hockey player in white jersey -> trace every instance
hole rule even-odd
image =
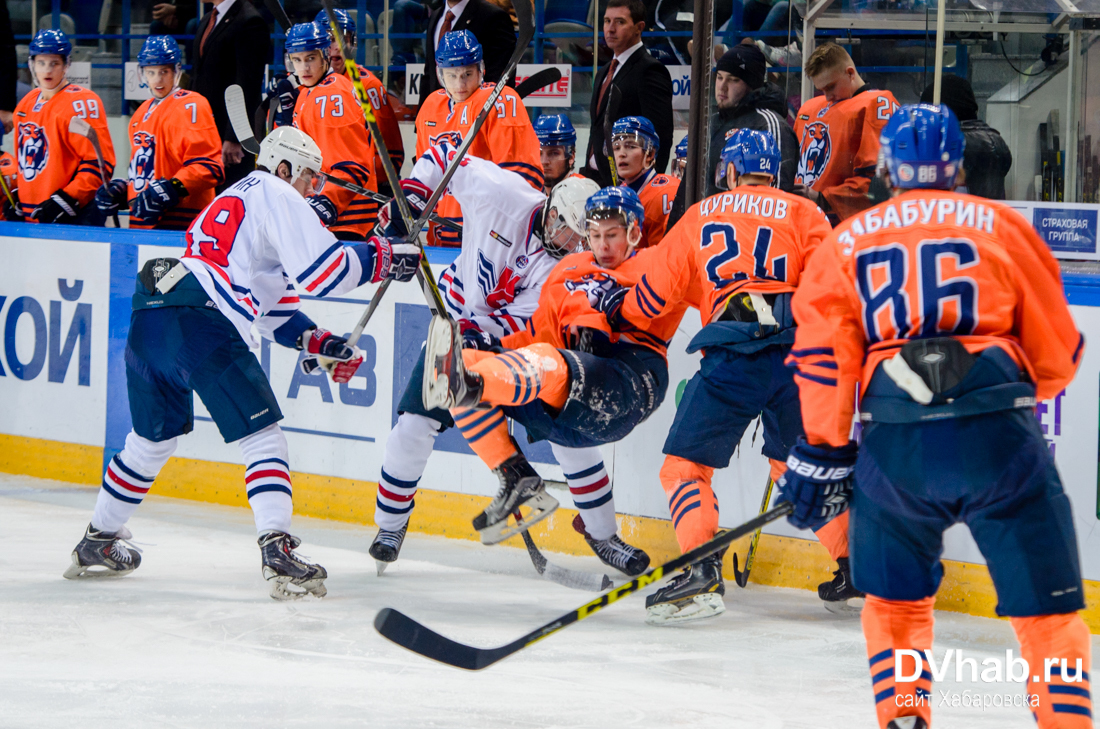
[[[537,307],[542,284],[560,258],[574,250],[584,239],[583,201],[599,188],[593,181],[571,177],[553,190],[549,198],[529,186],[522,177],[481,158],[466,156],[450,181],[449,190],[464,210],[462,250],[452,265],[443,273],[440,288],[450,316],[461,323],[465,339],[486,344],[523,329]],[[437,436],[455,423],[446,409],[424,409],[421,394],[424,362],[421,356],[412,371],[409,384],[398,405],[399,419],[387,438],[374,516],[380,529],[369,550],[381,571],[398,557],[414,504],[414,497]],[[585,502],[592,502],[591,516],[596,520],[589,531],[607,537],[608,523],[614,535],[614,504],[609,500],[610,484],[598,448],[566,449],[553,445],[555,456],[565,472],[583,515]],[[432,148],[417,161],[410,178],[401,182],[416,215],[440,180],[456,149],[442,142]],[[399,235],[404,231],[390,202],[379,214],[380,223],[387,235]],[[557,505],[551,496],[539,497],[543,517]]]
[[[323,227],[304,199],[322,165],[321,152],[312,139],[294,127],[281,127],[263,140],[255,171],[219,195],[189,226],[183,259],[161,258],[148,261],[139,274],[125,356],[132,427],[123,449],[108,463],[91,522],[73,553],[65,578],[127,575],[140,565],[140,552],[130,544],[127,523],[176,447],[178,437],[193,430],[193,391],[198,393],[226,442],[238,442],[246,465],[245,484],[259,536],[263,577],[272,583],[271,596],[280,599],[325,595],[326,570],[294,553],[301,540],[291,535],[292,493],[287,442],[277,422],[283,417],[270,385],[250,346],[255,344],[251,329],[281,345],[305,351],[304,366],[325,368],[336,383],[349,381],[364,357],[354,344],[317,326],[300,309],[299,292],[321,297],[347,292],[363,284],[391,278],[407,282],[414,274],[421,254],[417,245],[375,237],[364,243],[342,243]]]

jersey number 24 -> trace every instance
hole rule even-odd
[[[715,246],[717,250],[708,260],[705,266],[708,279],[717,290],[735,282],[748,279],[750,275],[744,271],[735,271],[731,278],[724,278],[718,270],[723,265],[739,257],[741,252],[740,245],[736,238],[736,229],[731,225],[720,223],[708,223],[701,230],[702,248],[706,249]],[[768,256],[771,246],[773,230],[761,225],[757,230],[756,240],[753,249],[754,266],[752,276],[756,278],[782,281],[786,281],[786,256],[779,256],[771,261],[771,273],[768,269]]]

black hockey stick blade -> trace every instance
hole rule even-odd
[[[225,88],[224,97],[228,117],[232,128],[242,147],[251,154],[258,155],[261,147],[255,138],[249,119],[242,88],[235,84]]]
[[[282,5],[276,0],[264,0],[265,5],[276,21],[280,26],[284,33],[290,29],[291,25],[290,21]]]
[[[538,548],[528,531],[523,531],[521,535],[533,565],[538,573],[548,580],[569,588],[591,592],[601,592],[612,587],[613,583],[609,575],[584,572],[565,568],[548,561]]]
[[[613,124],[617,119],[617,115],[621,100],[621,92],[613,83],[608,90],[608,99],[604,119],[604,141],[613,182],[616,186],[620,182],[614,156],[612,137]]]
[[[435,632],[394,609],[385,608],[378,613],[374,622],[375,629],[384,637],[400,646],[433,660],[467,670],[480,670],[596,613],[611,604],[666,576],[725,548],[735,540],[765,525],[790,513],[793,507],[790,502],[784,502],[775,508],[733,529],[723,532],[699,547],[649,571],[630,582],[614,588],[582,606],[501,647],[482,649],[457,642]]]
[[[534,92],[544,87],[558,82],[562,77],[560,70],[556,68],[547,68],[534,74],[516,86],[515,91],[520,98],[524,99]]]

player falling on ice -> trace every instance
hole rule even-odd
[[[560,214],[599,189],[588,180],[566,180],[554,190],[549,198],[525,183],[523,178],[481,158],[466,156],[456,171],[448,189],[465,212],[462,252],[442,275],[440,288],[450,316],[461,323],[469,337],[502,337],[523,330],[538,306],[540,288],[558,260],[552,254],[571,249],[558,241],[583,236],[583,220]],[[455,424],[447,409],[424,408],[421,394],[424,360],[418,358],[398,407],[399,416],[386,441],[374,518],[380,528],[369,550],[381,569],[398,558],[414,503],[414,497],[438,435]],[[455,149],[444,142],[433,147],[414,166],[411,177],[401,182],[415,217],[441,179]],[[404,229],[391,201],[380,212],[380,225],[388,235],[400,235]],[[571,474],[594,469],[574,483],[587,486],[599,481],[603,472],[602,459],[593,457]]]
[[[28,222],[101,225],[102,219],[92,202],[104,176],[109,180],[114,171],[115,157],[103,104],[98,94],[66,80],[73,45],[61,30],[48,29],[39,31],[29,45],[29,68],[38,88],[25,95],[17,105],[14,113],[15,131],[15,151],[20,171],[18,211]],[[95,132],[102,150],[103,166],[101,170],[95,149],[87,137],[69,131],[73,118],[83,119]]]
[[[638,328],[687,302],[697,306],[704,327],[690,342],[687,352],[704,352],[699,371],[688,382],[663,449],[666,457],[660,476],[681,550],[685,553],[712,539],[718,531],[719,509],[711,484],[714,469],[727,467],[748,426],[759,416],[764,426],[764,454],[771,462],[771,479],[781,475],[788,451],[802,432],[797,388],[784,361],[795,338],[789,303],[808,257],[831,230],[825,217],[810,201],[771,187],[781,163],[780,149],[769,133],[741,128],[726,141],[716,172],[716,184],[729,190],[710,197],[690,208],[648,259],[650,266],[624,301],[619,316]],[[712,617],[724,612],[721,552],[695,565],[646,599],[647,622],[658,625]],[[847,520],[830,526],[843,537]]]
[[[651,251],[634,252],[642,238],[644,211],[636,193],[628,188],[610,187],[589,196],[585,208],[588,248],[561,259],[543,286],[539,306],[525,330],[492,343],[491,351],[464,349],[458,323],[437,317],[431,323],[425,359],[428,368],[424,388],[425,407],[447,407],[473,450],[500,479],[501,489],[488,507],[474,519],[474,525],[487,543],[495,543],[545,516],[557,505],[508,432],[506,416],[523,424],[534,439],[548,438],[558,456],[562,445],[589,448],[622,440],[661,405],[668,385],[667,348],[687,305],[672,306],[660,316],[646,322],[647,332],[628,325],[614,328],[607,317],[652,263]],[[634,577],[648,568],[649,556],[616,536],[615,513],[609,484],[600,510],[581,508],[573,527],[582,532],[603,562]],[[513,526],[507,518],[522,506],[533,507],[533,517]]]
[[[377,176],[374,166],[375,148],[367,128],[365,116],[356,98],[354,86],[348,78],[331,70],[328,56],[332,41],[328,26],[315,23],[303,23],[292,26],[287,33],[285,49],[300,83],[293,113],[293,124],[316,141],[326,161],[324,173],[373,191],[377,190]],[[334,185],[326,184],[320,187],[321,191],[309,196],[306,200],[323,224],[341,240],[365,240],[376,224],[378,202]]]
[[[654,166],[659,149],[659,139],[651,121],[640,116],[627,116],[616,121],[612,127],[612,144],[616,168],[622,185],[630,188],[637,193],[645,209],[645,234],[638,247],[645,248],[657,245],[664,237],[669,214],[680,183],[678,179],[656,171]]]
[[[177,42],[171,36],[161,35],[147,38],[138,54],[138,64],[143,84],[149,88],[152,98],[143,102],[132,116],[128,131],[132,150],[127,179],[115,179],[100,187],[95,196],[96,205],[104,218],[114,214],[129,201],[131,229],[185,230],[195,218],[215,198],[215,187],[225,181],[220,139],[209,103],[201,94],[179,88],[181,54]]]
[[[127,575],[141,564],[139,552],[125,541],[131,536],[125,526],[176,447],[178,437],[193,430],[192,392],[198,393],[226,442],[238,442],[246,465],[245,485],[258,532],[264,578],[272,583],[271,596],[278,599],[325,595],[326,570],[294,553],[301,540],[291,535],[292,494],[287,443],[278,423],[283,414],[251,346],[251,328],[284,346],[305,351],[304,365],[325,367],[335,382],[348,382],[362,361],[362,353],[343,338],[316,326],[300,309],[299,291],[322,297],[347,292],[365,283],[391,278],[407,280],[413,276],[421,254],[415,245],[375,238],[360,244],[343,244],[321,225],[304,200],[323,161],[317,145],[300,130],[284,126],[262,141],[256,170],[218,196],[194,222],[186,234],[187,248],[182,260],[163,258],[147,261],[138,278],[126,350],[127,387],[133,427],[122,450],[107,466],[90,525],[74,551],[65,578]]]
[[[924,729],[931,724],[932,686],[927,661],[900,660],[899,672],[919,674],[915,681],[901,681],[895,673],[895,652],[907,648],[922,653],[933,646],[933,604],[942,576],[943,532],[956,523],[965,523],[986,560],[998,597],[997,615],[1009,617],[1028,665],[1027,695],[1039,729],[1091,729],[1090,632],[1077,611],[1085,606],[1071,506],[1035,415],[1035,401],[1052,399],[1073,380],[1085,346],[1066,303],[1057,262],[1033,227],[1008,205],[954,192],[963,158],[965,137],[947,106],[907,105],[898,110],[881,133],[882,149],[894,198],[845,221],[823,243],[805,271],[792,305],[799,324],[791,360],[797,365],[806,435],[791,451],[781,491],[796,507],[789,520],[803,529],[851,503],[851,565],[854,584],[868,594],[862,617],[879,725],[885,729]],[[849,439],[858,382],[863,430],[859,448]],[[1048,683],[1043,677],[1046,659],[1057,659]]]
[[[443,34],[436,52],[437,74],[441,87],[422,101],[415,124],[417,134],[416,153],[418,160],[432,146],[445,141],[455,148],[461,144],[495,86],[483,82],[485,69],[482,47],[471,32],[463,30]],[[505,86],[495,103],[495,113],[489,114],[468,151],[469,155],[493,162],[502,168],[519,175],[535,190],[542,190],[544,185],[539,142],[522,101],[511,87]],[[429,241],[436,245],[457,246],[461,244],[461,234],[432,223],[429,227]],[[435,213],[461,224],[463,215],[460,205],[451,194],[441,198]]]
[[[561,114],[539,116],[534,123],[534,130],[540,144],[541,163],[544,180],[543,189],[547,194],[559,183],[568,177],[574,176],[581,177],[574,172],[577,134],[567,115]]]

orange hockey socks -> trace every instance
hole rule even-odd
[[[498,355],[485,357],[483,353],[464,349],[463,356],[467,369],[480,375],[483,380],[482,402],[495,405],[518,406],[540,399],[552,407],[559,408],[564,407],[569,391],[569,370],[563,357],[551,344],[537,343],[515,350],[511,350]]]
[[[1027,687],[1030,706],[1040,729],[1092,729],[1090,681],[1089,677],[1091,638],[1088,628],[1078,613],[1070,613],[1031,617],[1012,617],[1011,621],[1020,643],[1022,657],[1028,662],[1029,674]]]
[[[517,452],[509,432],[506,418],[500,407],[494,407],[488,410],[463,408],[452,408],[451,413],[457,426],[472,449],[490,469],[495,469]]]
[[[919,716],[931,725],[932,679],[925,651],[933,646],[933,613],[934,597],[913,601],[892,601],[868,595],[862,611],[862,625],[866,641],[879,726],[885,729],[890,721],[900,716]],[[898,681],[895,677],[895,653],[901,650],[913,651],[920,655],[920,666],[913,654],[903,654],[899,660],[902,678],[912,676],[919,670],[919,675],[912,681]]]
[[[678,542],[682,552],[690,551],[713,538],[717,532],[719,514],[717,501],[711,486],[711,479],[714,469],[674,456],[668,455],[660,472],[660,480],[669,500],[670,511]]]
[[[819,528],[815,532],[820,542],[828,551],[834,561],[849,556],[848,530],[849,526],[849,511],[846,510]]]

